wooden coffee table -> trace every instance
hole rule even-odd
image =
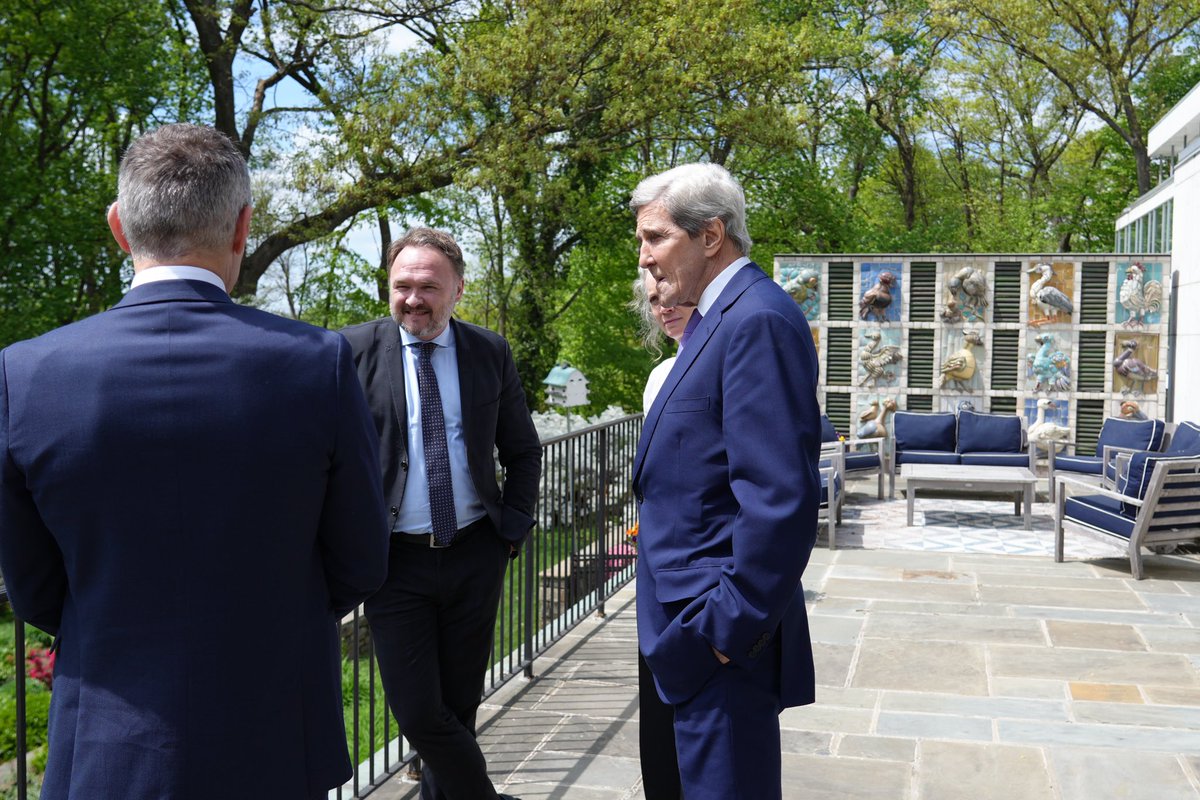
[[[934,464],[901,464],[901,477],[906,480],[907,511],[907,526],[913,526],[914,504],[917,491],[934,489],[986,493],[1013,494],[1015,499],[1015,514],[1023,513],[1024,529],[1031,530],[1031,508],[1038,477],[1026,467]]]

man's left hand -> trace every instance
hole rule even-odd
[[[710,646],[712,650],[719,662],[723,665],[728,664],[731,660],[726,656],[714,646]]]

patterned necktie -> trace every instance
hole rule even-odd
[[[426,467],[434,541],[440,546],[450,545],[458,531],[443,410],[437,379],[431,363],[432,352],[438,346],[431,342],[425,342],[418,345],[419,360],[417,373],[422,436]]]
[[[697,308],[690,317],[681,336],[679,344],[680,350],[686,345],[692,334],[702,320],[702,315]]]

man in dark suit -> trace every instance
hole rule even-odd
[[[250,222],[250,179],[236,145],[210,127],[171,124],[140,137],[128,150],[120,166],[118,200],[109,210],[109,224],[120,247],[133,255],[134,286],[114,309],[5,349],[0,356],[0,562],[16,615],[55,635],[57,653],[43,800],[70,798],[133,800],[196,798],[321,798],[351,776],[342,713],[338,619],[382,584],[387,532],[378,465],[378,443],[345,340],[340,335],[233,303],[227,292],[237,280]]]
[[[460,248],[446,232],[416,227],[388,248],[391,317],[345,329],[381,440],[383,484],[393,532],[386,584],[365,604],[387,697],[401,730],[422,758],[421,796],[425,800],[483,800],[497,797],[476,739],[476,714],[481,698],[505,568],[532,527],[541,465],[541,450],[508,343],[494,332],[450,318],[464,288],[464,262]],[[506,473],[502,491],[497,481],[494,451]]]
[[[646,418],[634,465],[634,486],[640,505],[637,599],[639,643],[662,698],[675,707],[675,733],[684,796],[689,800],[781,797],[780,710],[814,701],[814,673],[801,578],[816,537],[819,482],[820,413],[816,399],[817,361],[809,326],[792,299],[745,256],[750,247],[741,186],[719,165],[689,164],[644,180],[632,194],[642,266],[654,276],[662,305],[697,308],[682,339],[682,350]]]

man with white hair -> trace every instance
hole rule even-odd
[[[681,353],[648,412],[634,464],[634,487],[640,506],[637,594],[639,644],[662,698],[673,706],[683,795],[688,800],[781,799],[780,712],[784,708],[813,702],[815,680],[801,578],[816,537],[819,481],[820,412],[816,397],[817,359],[809,326],[794,301],[747,258],[750,247],[742,188],[723,167],[691,163],[641,181],[632,196],[641,266],[653,276],[662,305],[695,308],[681,342]]]

